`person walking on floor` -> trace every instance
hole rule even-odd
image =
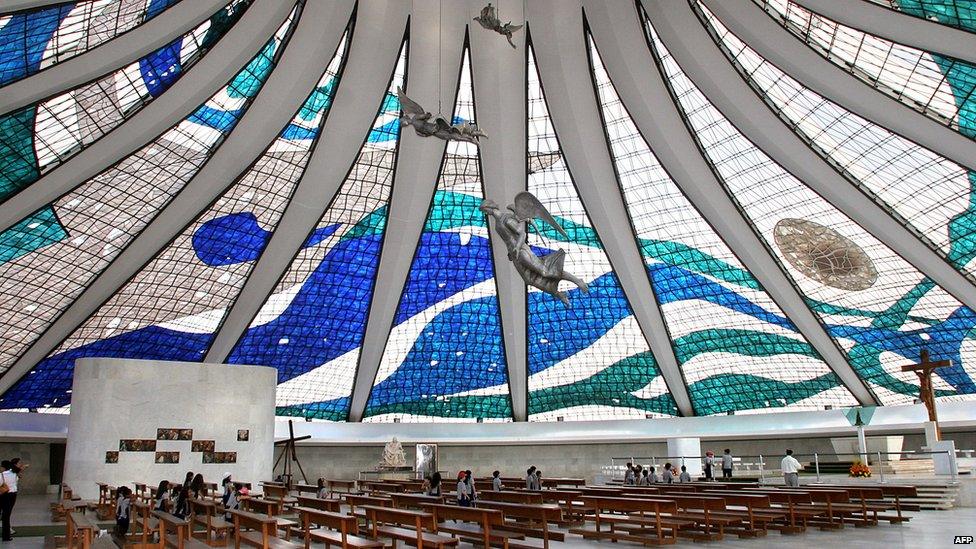
[[[781,468],[784,478],[785,485],[789,487],[799,487],[798,475],[798,471],[803,468],[799,461],[794,458],[792,449],[787,449],[786,454],[781,463]]]
[[[722,474],[723,478],[732,478],[733,460],[730,449],[725,449],[722,458]]]

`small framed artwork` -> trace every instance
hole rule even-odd
[[[157,433],[156,440],[192,440],[193,436],[193,429],[177,428],[158,428]]]
[[[249,441],[249,430],[245,429],[239,429],[237,432],[237,440],[240,441]]]
[[[114,464],[118,463],[119,455],[119,451],[106,451],[105,463],[110,464]]]
[[[150,452],[156,450],[156,440],[150,439],[121,439],[120,442],[119,451],[136,452]]]
[[[179,457],[180,453],[177,451],[159,451],[155,453],[155,463],[160,464],[174,464],[179,463]]]
[[[237,452],[204,452],[202,461],[204,464],[213,463],[236,463]]]
[[[194,440],[191,444],[191,452],[209,452],[211,453],[215,451],[215,440]]]

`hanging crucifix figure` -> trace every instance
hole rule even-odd
[[[942,440],[941,433],[938,422],[934,392],[931,379],[932,373],[935,369],[951,366],[951,360],[946,360],[930,361],[928,350],[922,349],[920,356],[920,361],[918,364],[902,366],[902,371],[910,371],[915,373],[919,379],[919,398],[926,407],[928,412],[928,419],[935,424],[935,429],[937,440]]]

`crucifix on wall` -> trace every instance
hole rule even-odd
[[[934,392],[931,379],[932,373],[935,369],[951,366],[951,360],[946,360],[930,361],[928,350],[922,349],[920,356],[920,362],[916,364],[903,366],[902,371],[909,371],[913,372],[918,376],[920,384],[919,393],[919,398],[927,408],[929,421],[934,423],[937,440],[942,440],[938,420]]]

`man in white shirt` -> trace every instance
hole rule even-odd
[[[2,523],[2,541],[12,541],[11,520],[12,510],[16,502],[18,489],[19,473],[27,465],[14,464],[4,459],[0,464],[0,484],[6,485],[8,491],[0,496],[0,523]]]
[[[792,456],[793,452],[791,449],[787,449],[786,454],[781,463],[781,469],[784,476],[785,485],[789,487],[799,487],[798,471],[804,467]]]
[[[730,449],[725,449],[722,458],[722,465],[723,479],[728,478],[732,478],[733,460]]]

